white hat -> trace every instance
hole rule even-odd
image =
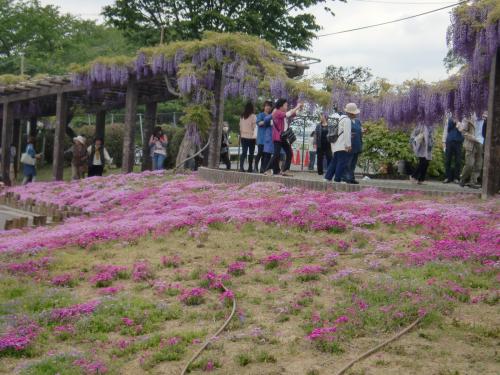
[[[82,136],[80,135],[78,136],[74,138],[73,137],[73,141],[79,142],[84,145],[85,145],[86,141],[86,139]]]
[[[360,111],[355,103],[349,103],[345,106],[344,111],[345,112],[350,114],[354,114],[356,115],[360,113]]]

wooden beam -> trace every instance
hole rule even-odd
[[[220,162],[220,150],[222,138],[222,134],[224,110],[224,89],[225,83],[224,76],[220,68],[215,70],[215,85],[214,89],[215,109],[214,120],[210,130],[208,158],[208,168],[218,169]]]
[[[96,112],[95,137],[100,138],[104,140],[105,134],[105,127],[106,111],[104,110],[100,110]]]
[[[500,48],[497,48],[497,52],[493,59],[490,76],[489,97],[488,116],[486,133],[484,155],[483,178],[482,184],[483,188],[482,194],[483,198],[491,197],[498,193],[500,188]]]
[[[143,153],[143,157],[141,169],[143,171],[152,169],[152,159],[150,153],[149,140],[154,130],[156,124],[157,108],[157,102],[151,102],[146,104],[145,109],[144,136]]]
[[[35,99],[46,96],[56,95],[61,92],[65,93],[76,92],[86,92],[87,88],[83,86],[79,86],[69,83],[62,85],[53,85],[39,82],[37,85],[42,87],[27,91],[15,94],[11,94],[0,96],[0,103],[8,101],[14,102],[15,101],[21,101],[26,100]]]
[[[10,176],[10,146],[12,142],[13,128],[13,118],[12,103],[6,102],[3,106],[2,128],[1,151],[1,164],[0,175],[2,180],[6,185],[11,186]]]
[[[132,173],[134,164],[135,138],[135,133],[137,112],[138,94],[137,85],[136,81],[131,78],[128,83],[127,87],[125,111],[124,138],[123,136],[123,154],[122,171],[125,173]]]
[[[54,140],[53,161],[53,179],[58,181],[63,179],[64,165],[63,151],[64,153],[64,141],[65,129],[67,121],[68,115],[68,106],[66,94],[61,91],[57,94],[56,113],[56,119]]]

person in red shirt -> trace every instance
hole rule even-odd
[[[272,114],[273,127],[272,132],[272,136],[274,147],[274,152],[265,170],[265,174],[269,175],[268,169],[273,169],[273,175],[293,176],[286,172],[290,170],[292,155],[292,150],[290,145],[287,140],[282,139],[282,133],[289,128],[288,120],[296,116],[297,112],[303,107],[303,103],[299,103],[294,109],[288,110],[288,104],[286,99],[282,98],[277,100],[275,107]],[[279,165],[281,149],[285,150],[286,159],[282,166],[281,171]]]

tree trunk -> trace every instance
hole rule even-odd
[[[214,169],[218,169],[220,161],[220,151],[222,138],[222,134],[224,110],[224,91],[225,81],[221,67],[215,71],[215,85],[214,92],[215,108],[214,119],[210,131],[210,141],[208,155],[208,167]]]
[[[189,137],[187,130],[184,135],[183,139],[180,145],[176,160],[176,165],[178,168],[180,170],[188,169],[184,165],[180,165],[184,160],[196,153],[197,148],[191,137]],[[191,165],[196,162],[193,160],[191,160],[186,164]]]

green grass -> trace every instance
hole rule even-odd
[[[46,358],[34,364],[29,366],[25,369],[21,371],[21,375],[56,375],[54,374],[63,375],[84,375],[83,370],[77,366],[72,365],[76,358],[62,355],[58,356]]]

